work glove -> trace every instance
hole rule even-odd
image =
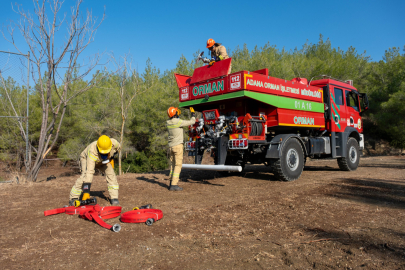
[[[207,58],[205,58],[201,61],[203,61],[203,63],[208,63],[211,61]]]
[[[194,107],[190,107],[189,109],[191,113],[191,116],[194,117],[196,116],[195,111],[193,108]]]

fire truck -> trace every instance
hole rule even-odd
[[[247,164],[265,164],[277,178],[283,181],[292,181],[299,178],[304,168],[307,158],[318,159],[331,158],[336,159],[340,169],[346,171],[357,170],[361,151],[364,147],[363,124],[361,115],[369,108],[367,94],[361,93],[354,87],[352,81],[343,81],[326,76],[309,82],[304,78],[296,78],[289,80],[271,77],[267,68],[254,71],[241,71],[230,73],[232,58],[196,68],[192,76],[174,74],[179,88],[179,107],[185,108],[192,107],[202,115],[189,129],[189,140],[184,144],[189,156],[195,156],[195,164],[184,164],[182,168],[242,172]],[[208,152],[214,159],[215,165],[201,165],[203,155]]]

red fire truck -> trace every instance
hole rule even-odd
[[[351,81],[342,81],[325,76],[321,79],[309,81],[303,77],[290,80],[281,79],[269,76],[267,68],[254,71],[241,71],[229,74],[232,58],[217,62],[213,65],[206,65],[195,69],[192,76],[175,74],[179,90],[180,108],[193,107],[202,114],[201,119],[197,119],[195,125],[189,127],[189,140],[184,144],[190,156],[195,156],[195,164],[183,164],[183,168],[225,171],[243,171],[245,164],[264,164],[270,167],[277,178],[284,181],[291,181],[299,178],[303,170],[307,158],[336,158],[340,169],[346,171],[357,170],[360,158],[360,151],[364,147],[363,126],[361,116],[368,107],[367,95],[358,92]],[[215,165],[201,165],[204,152],[208,152],[214,157]]]

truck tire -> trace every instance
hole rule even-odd
[[[357,169],[360,159],[359,145],[356,139],[352,137],[350,137],[347,142],[346,153],[346,157],[338,158],[337,160],[339,168],[343,171],[353,171]]]
[[[302,147],[299,141],[294,138],[292,138],[287,141],[283,147],[282,151],[282,155],[273,165],[273,172],[276,177],[280,180],[285,181],[291,181],[295,180],[299,178],[303,170],[304,166],[304,155]]]

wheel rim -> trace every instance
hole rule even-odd
[[[357,152],[355,147],[353,146],[351,146],[349,150],[349,158],[351,163],[355,163],[357,160]]]
[[[287,164],[289,168],[291,171],[295,171],[298,168],[299,160],[298,152],[294,149],[289,149],[287,153]]]

